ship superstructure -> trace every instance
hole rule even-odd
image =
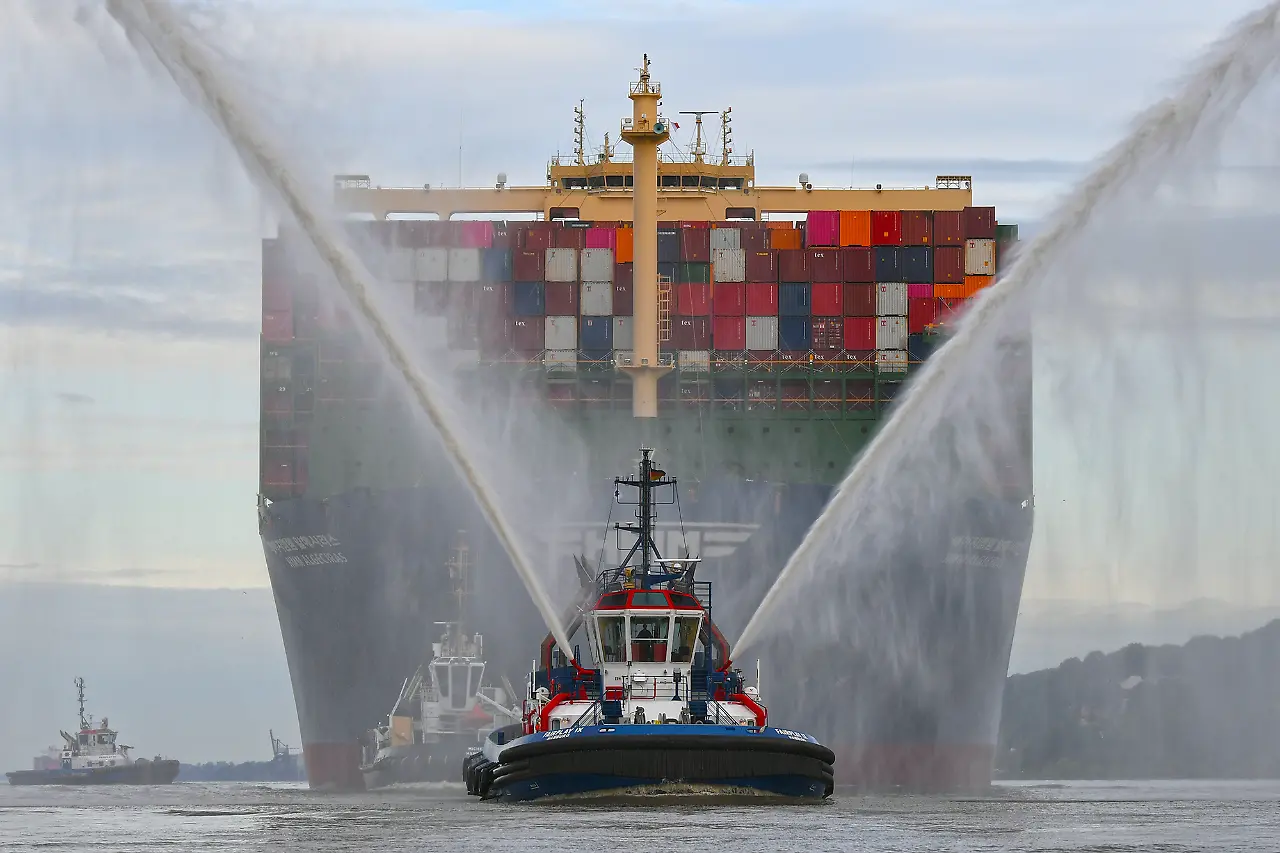
[[[639,446],[653,446],[686,482],[683,529],[658,524],[654,535],[664,543],[693,543],[707,580],[733,575],[734,598],[720,603],[722,625],[741,624],[951,321],[988,285],[1016,241],[1016,226],[999,225],[992,207],[975,206],[971,179],[953,174],[916,188],[821,189],[802,174],[794,187],[756,185],[754,156],[733,153],[730,110],[723,111],[718,157],[699,139],[691,152],[672,153],[662,91],[646,64],[631,88],[632,113],[619,128],[620,143],[550,161],[544,185],[468,189],[379,187],[367,176],[341,175],[335,183],[336,202],[354,218],[349,227],[398,305],[410,306],[424,345],[471,378],[480,396],[493,383],[553,412],[559,429],[588,450],[587,480],[606,485]],[[374,353],[361,346],[349,313],[328,299],[315,274],[295,262],[297,237],[285,228],[263,246],[263,394],[260,526],[285,642],[311,783],[318,787],[360,787],[360,735],[386,715],[386,700],[420,660],[422,625],[448,619],[448,579],[440,569],[454,530],[471,529],[476,561],[508,572],[507,561],[443,454],[429,452]],[[882,632],[921,631],[952,683],[918,690],[885,666],[875,651],[833,638],[830,654],[849,663],[816,703],[805,706],[798,672],[773,677],[787,716],[838,751],[841,781],[957,788],[989,781],[999,702],[1032,528],[1030,354],[1022,349],[1001,366],[1011,387],[1026,388],[1012,417],[1023,427],[998,484],[955,484],[954,513],[904,544],[894,565],[879,567],[866,597],[902,617]],[[543,633],[536,611],[509,593],[477,596],[478,625],[496,619],[519,637]],[[552,531],[546,560],[598,547],[602,519],[587,514]],[[515,649],[489,648],[487,667],[514,675],[526,664]],[[863,724],[846,732],[823,709],[852,707]]]

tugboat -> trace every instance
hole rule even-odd
[[[117,743],[117,731],[111,729],[105,716],[97,726],[85,710],[85,687],[83,678],[76,677],[75,684],[78,690],[80,730],[77,737],[61,730],[65,744],[54,762],[51,755],[37,759],[38,766],[31,770],[10,772],[6,775],[11,785],[97,785],[110,784],[155,785],[172,783],[179,773],[180,763],[174,759],[130,759],[129,752],[132,747]]]
[[[615,478],[615,501],[636,506],[636,524],[613,524],[613,530],[636,537],[621,565],[602,571],[585,589],[567,629],[571,636],[581,628],[595,659],[593,668],[585,668],[576,642],[570,659],[549,634],[542,643],[540,667],[530,673],[521,723],[496,729],[465,759],[463,779],[470,795],[510,802],[595,795],[758,795],[821,801],[832,794],[834,753],[809,734],[769,725],[766,708],[760,703],[758,662],[755,686],[745,686],[741,671],[733,668],[728,643],[711,618],[711,583],[694,581],[699,558],[663,558],[654,542],[655,506],[675,504],[676,479],[654,467],[650,449],[642,448],[637,478]],[[619,495],[623,486],[637,489],[638,501],[623,501]],[[670,500],[656,500],[655,492],[669,486]]]
[[[399,784],[457,780],[464,756],[495,728],[495,717],[504,722],[519,721],[521,712],[505,707],[508,697],[503,688],[483,685],[485,665],[482,634],[465,635],[466,601],[471,595],[469,549],[462,531],[447,567],[454,585],[458,621],[435,623],[445,629],[439,640],[432,644],[432,661],[418,668],[404,683],[386,723],[366,733],[361,770],[367,790]]]

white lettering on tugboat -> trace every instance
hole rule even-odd
[[[813,738],[805,734],[791,730],[783,729],[774,727],[774,731],[781,735],[797,741],[814,743],[818,742]]]
[[[342,545],[334,536],[322,535],[284,537],[266,542],[266,547],[272,554],[284,554],[285,564],[291,568],[348,563],[348,559],[340,551],[313,551],[320,548],[335,549]]]

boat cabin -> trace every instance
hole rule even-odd
[[[60,764],[63,769],[80,769],[125,766],[132,762],[128,754],[130,747],[117,743],[118,732],[109,728],[107,719],[103,718],[101,726],[93,727],[91,722],[80,730],[77,736],[73,737],[65,732],[62,733],[66,744],[60,755]]]

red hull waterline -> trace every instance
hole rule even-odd
[[[313,790],[332,792],[365,791],[364,777],[360,771],[361,750],[357,742],[342,743],[318,743],[304,744],[303,753],[309,787]]]
[[[986,744],[892,744],[849,748],[833,747],[836,757],[834,772],[836,786],[879,791],[903,790],[915,793],[960,793],[985,791],[991,784],[994,760],[994,747]]]

